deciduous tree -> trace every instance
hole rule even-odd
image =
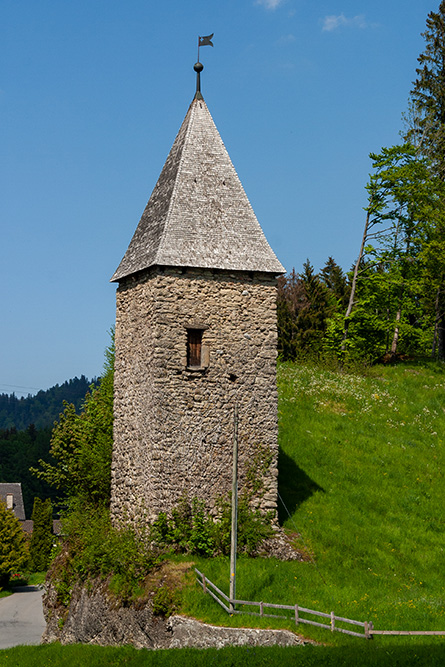
[[[415,326],[419,327],[420,272],[418,259],[425,230],[430,224],[432,214],[438,200],[436,181],[431,175],[428,161],[418,155],[417,149],[409,143],[384,149],[378,154],[371,154],[373,169],[367,188],[369,194],[365,225],[360,250],[353,273],[351,293],[345,316],[342,347],[344,354],[350,331],[350,324],[354,320],[353,311],[358,308],[367,308],[378,330],[386,332],[386,350],[369,348],[369,356],[378,356],[385,351],[395,357],[402,330],[408,338]],[[371,282],[373,287],[371,291],[364,286],[366,281]]]
[[[78,415],[73,404],[65,404],[65,409],[54,429],[52,436],[50,453],[55,460],[54,464],[39,460],[40,469],[33,469],[33,472],[61,491],[65,498],[75,498],[93,505],[108,505],[110,497],[110,472],[113,432],[113,389],[114,345],[106,350],[106,359],[103,376],[98,387],[92,387],[91,391],[86,395],[82,411]]]

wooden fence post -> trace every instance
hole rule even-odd
[[[230,565],[229,595],[230,599],[229,607],[232,614],[235,609],[233,601],[236,597],[236,568],[237,546],[237,523],[238,501],[238,406],[235,402],[234,411],[234,425],[233,448],[232,490],[231,534]]]
[[[260,615],[262,618],[263,614],[263,602],[262,600],[259,604],[260,610]]]
[[[204,595],[207,591],[206,590],[206,578],[204,574],[202,574],[203,588]]]
[[[331,632],[334,632],[335,628],[335,616],[333,611],[331,611]]]
[[[298,605],[295,605],[295,622],[297,626],[299,623],[299,616]]]

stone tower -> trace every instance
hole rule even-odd
[[[277,491],[276,276],[285,271],[266,240],[200,92],[199,78],[202,65],[196,64],[198,88],[125,255],[111,280],[118,282],[115,337],[116,349],[111,511],[114,521],[131,520],[143,514],[152,521],[161,511],[170,511],[182,496],[202,499],[212,511],[217,499],[231,489],[234,404],[238,404],[239,464],[241,490],[252,465],[263,481],[257,504],[263,509],[276,511]]]

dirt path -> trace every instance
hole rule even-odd
[[[5,598],[0,598],[0,649],[9,648],[13,646],[25,644],[30,645],[34,645],[39,644],[45,625],[42,606],[42,597],[43,591],[34,586],[26,586],[22,587],[18,587],[14,593],[10,596]]]

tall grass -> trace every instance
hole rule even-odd
[[[340,373],[311,365],[284,363],[279,366],[279,436],[280,440],[279,491],[290,514],[282,507],[280,517],[285,527],[300,532],[299,547],[313,554],[313,561],[281,563],[273,560],[240,559],[238,567],[238,598],[299,605],[355,619],[373,621],[375,629],[426,630],[445,630],[444,532],[445,526],[444,444],[445,422],[444,400],[445,374],[443,366],[435,364],[416,364],[368,369],[367,374]],[[217,622],[227,622],[227,618],[201,594],[200,600],[187,598],[190,612]],[[218,585],[227,588],[228,564],[222,559],[200,562],[200,568]],[[305,634],[329,641],[344,642],[346,638],[303,626]],[[233,618],[235,624],[247,624],[249,616]],[[386,637],[378,641],[389,643],[393,641]]]

